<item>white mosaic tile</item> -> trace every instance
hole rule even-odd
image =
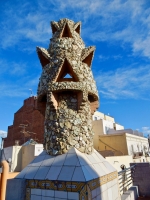
[[[86,156],[92,164],[98,163],[99,162],[98,158],[97,161],[93,156],[94,153],[93,153],[89,155],[87,154],[85,154]]]
[[[64,163],[66,158],[66,154],[64,154],[56,156],[52,164],[52,166],[62,166]]]
[[[96,197],[95,200],[105,200],[105,199],[102,199],[102,197],[101,194]],[[106,199],[107,200],[107,199]]]
[[[42,190],[42,196],[50,197],[54,197],[54,190]]]
[[[76,155],[77,154],[67,154],[64,164],[64,165],[75,166],[76,166],[77,161],[78,163],[78,159]]]
[[[33,179],[39,168],[40,167],[30,167],[28,170],[28,174],[27,172],[24,178],[27,179]]]
[[[47,197],[49,196],[45,197],[47,196],[42,196],[42,199],[40,200],[54,200],[54,197]]]
[[[37,166],[38,167],[39,165],[40,167],[46,155],[40,155],[42,156],[38,156],[27,166],[33,166],[31,167],[35,166],[36,167]]]
[[[82,170],[83,170],[86,181],[87,181],[98,178],[99,177],[92,165],[84,165],[86,166],[82,166]]]
[[[37,189],[33,188],[35,189],[31,189],[31,195],[37,195],[41,196],[42,194],[42,190],[41,189]]]
[[[108,200],[113,200],[112,189],[113,188],[109,188],[108,190],[107,188],[108,196]]]
[[[102,191],[101,192],[101,187],[97,187],[99,188],[96,188],[96,195],[99,196],[100,195]]]
[[[106,175],[106,174],[103,169],[102,170],[100,164],[102,163],[97,163],[99,164],[94,164],[92,165],[94,169],[97,174],[97,177],[100,177]]]
[[[75,167],[71,166],[63,166],[61,170],[61,172],[58,177],[57,180],[60,180],[71,181],[74,171]]]
[[[62,198],[67,199],[67,192],[63,191],[55,191],[55,198]]]
[[[108,168],[109,173],[116,171],[116,170],[111,164],[106,161],[102,163],[106,166],[107,170]]]
[[[106,161],[104,157],[94,149],[94,153],[98,156],[99,160],[104,161]]]
[[[118,189],[118,184],[116,184],[111,188],[112,190],[112,200],[116,200],[117,199],[119,194],[118,191],[119,187]]]
[[[107,183],[107,188],[109,188],[113,186],[114,184],[113,180],[108,182]]]
[[[100,159],[100,157],[98,157],[95,151],[94,151],[92,155],[93,157],[97,162],[98,163],[103,162],[103,159]]]
[[[85,179],[85,176],[84,175],[81,167],[76,167],[75,169],[72,177],[72,181],[83,181],[84,183]]]
[[[78,160],[76,164],[76,166],[81,166],[79,160]]]
[[[118,184],[118,179],[117,178],[112,181],[112,186],[116,184]]]
[[[31,196],[31,200],[42,200],[42,196],[32,195]]]
[[[90,173],[88,169],[87,170],[86,166],[81,166],[84,174],[84,176],[87,182],[88,181],[94,179],[92,173]]]
[[[35,176],[34,175],[34,179],[38,180],[42,180],[45,179],[46,175],[48,174],[49,168],[50,167],[47,167],[41,166],[38,170]]]
[[[44,160],[41,165],[42,166],[49,166],[49,168],[52,164],[55,158],[56,157],[49,156],[51,155],[46,155]]]
[[[48,174],[47,174],[45,179],[52,180],[57,180],[58,177],[60,173],[62,166],[51,166],[49,171]]]
[[[106,159],[103,165],[103,162],[101,162],[105,159],[97,152],[94,149],[94,153],[92,155],[88,155],[80,152],[76,149],[75,148],[71,148],[68,153],[61,155],[55,156],[51,156],[43,152],[29,165],[36,165],[33,167],[27,167],[19,174],[17,178],[20,176],[22,178],[32,179],[32,178],[40,180],[45,179],[51,180],[80,181],[89,181],[105,175],[110,173],[109,169],[114,169],[109,163],[108,165]],[[111,184],[108,184],[108,188],[110,188]],[[112,182],[112,186],[114,184],[116,184]]]
[[[99,195],[101,195],[101,199],[104,200],[108,200],[108,191],[106,190]],[[113,200],[113,199],[112,198],[112,200]]]
[[[93,198],[97,196],[97,190],[95,189],[91,191],[92,197]]]
[[[107,184],[104,184],[100,186],[101,193],[102,193],[107,190]]]
[[[99,163],[100,167],[104,172],[106,174],[112,173],[108,170],[108,168],[104,165],[103,161],[102,163]],[[116,170],[115,169],[115,171],[116,171]]]
[[[73,192],[68,192],[68,199],[71,200],[79,200],[79,193]]]
[[[78,160],[79,158],[80,165],[90,165],[91,163],[85,155],[84,158],[82,154],[78,154]]]
[[[28,171],[30,167],[27,167],[23,169],[15,178],[24,178],[24,177]]]

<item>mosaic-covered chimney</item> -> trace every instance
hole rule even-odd
[[[39,83],[38,90],[38,108],[45,116],[45,122],[44,145],[46,151],[51,155],[56,155],[65,153],[72,147],[74,147],[80,151],[88,154],[92,153],[93,149],[92,115],[98,107],[98,93],[91,69],[92,60],[95,49],[94,46],[86,47],[80,36],[81,22],[76,23],[68,19],[62,19],[57,22],[52,21],[51,25],[53,36],[50,40],[50,44],[48,49],[37,47],[37,51],[42,67],[42,72]]]

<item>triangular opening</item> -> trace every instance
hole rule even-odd
[[[40,62],[42,66],[43,67],[51,62],[42,54],[43,53],[38,51],[37,54],[38,52],[38,56],[40,60]]]
[[[75,82],[79,81],[77,76],[73,71],[71,64],[69,63],[67,59],[66,58],[61,68],[58,76],[56,80],[56,82],[70,81],[74,81]]]
[[[90,68],[91,65],[94,51],[92,51],[87,57],[82,60],[82,62],[86,63]]]
[[[53,35],[57,30],[57,29],[53,23],[51,23],[51,27]]]
[[[66,78],[74,78],[69,74],[68,73],[63,77]]]
[[[81,24],[79,23],[78,22],[75,26],[75,31],[80,35],[81,28]]]
[[[69,27],[68,23],[66,23],[64,29],[63,29],[61,37],[67,37],[72,38],[72,34]]]

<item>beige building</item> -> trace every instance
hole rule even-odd
[[[107,134],[109,130],[123,130],[124,128],[125,127],[121,125],[117,123],[116,123],[114,118],[108,115],[106,115],[100,112],[96,111],[93,116],[93,130],[97,133],[98,131],[100,135],[103,134]]]
[[[105,135],[98,135],[96,139],[95,141],[94,139],[94,148],[99,151],[100,151],[102,155],[107,156],[112,155],[110,156],[128,155],[132,155],[133,157],[144,156],[148,154],[149,150],[149,148],[148,139],[141,136],[130,134],[132,133],[127,133],[125,129],[124,132],[125,133],[120,133]],[[97,139],[98,137],[98,141]]]
[[[28,145],[18,146],[13,146],[4,148],[4,151],[2,159],[5,160],[9,161],[9,167],[10,167],[9,171],[12,172],[19,172],[23,169],[37,156],[43,151],[43,144],[26,144]]]
[[[116,123],[114,118],[108,115],[106,115],[100,112],[96,111],[93,116],[92,129],[93,127],[94,137],[94,147],[98,147],[99,145],[99,135],[104,135],[108,134],[109,131],[124,130],[124,126],[120,125],[121,124]]]
[[[145,156],[149,155],[149,146],[148,139],[143,137],[143,133],[141,133],[136,130],[128,129],[124,129],[124,126],[120,125],[121,124],[116,123],[114,118],[108,115],[106,115],[100,112],[96,111],[93,116],[93,130],[95,134],[94,135],[94,148],[98,151],[106,158],[114,157],[118,156],[117,160],[118,159],[124,160],[125,156],[131,157],[128,160],[126,157],[127,163],[130,163],[131,158],[136,162],[140,161],[141,162],[146,161]],[[109,160],[113,160],[116,158],[113,158]],[[119,162],[118,166],[121,163]]]

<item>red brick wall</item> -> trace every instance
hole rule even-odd
[[[24,100],[24,103],[22,107],[14,114],[14,118],[13,125],[9,126],[8,127],[8,135],[4,142],[4,147],[6,147],[11,146],[15,144],[15,140],[19,140],[19,144],[21,145],[30,138],[36,139],[35,138],[35,137],[38,139],[37,142],[42,143],[43,143],[44,135],[44,111],[43,113],[44,108],[41,107],[41,113],[39,105],[37,110],[37,101],[36,97],[31,97],[29,98]],[[23,129],[18,126],[21,124],[28,124],[28,126],[25,130],[27,131],[37,133],[32,135],[30,136],[32,137],[25,138],[23,134],[19,132]]]

